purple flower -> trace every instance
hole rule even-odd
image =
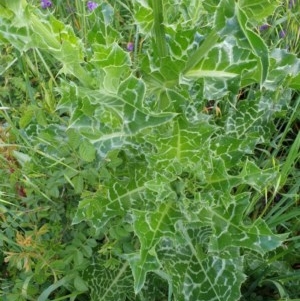
[[[270,26],[269,24],[264,24],[259,27],[259,31],[263,31],[267,30]]]
[[[127,47],[126,47],[128,51],[132,52],[134,50],[134,46],[133,42],[128,42],[127,45]]]
[[[89,11],[92,11],[97,8],[99,4],[95,2],[91,1],[88,1],[87,3],[87,7]]]
[[[49,0],[41,0],[41,8],[45,9],[52,6],[52,2]]]
[[[282,38],[284,38],[286,35],[286,31],[285,30],[281,30],[279,33],[279,37]]]

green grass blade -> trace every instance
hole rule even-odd
[[[74,279],[74,275],[71,274],[64,277],[55,283],[51,285],[46,289],[42,292],[42,294],[38,297],[37,301],[45,301],[49,300],[48,298],[51,293],[58,288],[64,285],[65,285],[72,280],[73,277]]]
[[[281,172],[281,186],[283,186],[286,182],[288,177],[295,165],[298,160],[299,160],[300,156],[300,132],[299,132],[295,140],[289,150],[288,156],[287,157],[282,167]]]

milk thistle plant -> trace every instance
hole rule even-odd
[[[258,300],[296,300],[300,298],[298,265],[299,261],[299,119],[300,59],[283,47],[277,33],[281,30],[271,19],[290,5],[268,0],[174,1],[151,0],[76,2],[77,14],[63,16],[57,13],[57,1],[42,1],[40,10],[33,2],[4,0],[1,5],[0,42],[5,60],[1,61],[4,92],[13,87],[15,99],[4,93],[0,105],[1,119],[1,158],[4,163],[0,217],[3,221],[1,239],[2,282],[0,292],[5,301],[20,300],[118,300],[219,301]],[[266,35],[276,36],[278,43],[268,43]],[[12,86],[7,81],[13,76]]]

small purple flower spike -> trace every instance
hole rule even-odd
[[[87,3],[87,7],[89,11],[91,11],[95,10],[98,6],[99,4],[95,2],[91,1],[88,1]]]
[[[49,0],[41,0],[41,8],[45,9],[51,7],[52,6],[52,2]]]
[[[133,42],[128,42],[127,45],[127,47],[126,47],[129,52],[132,52],[134,50],[134,46]]]
[[[264,24],[259,27],[259,31],[263,31],[267,30],[270,26],[269,24]]]
[[[286,35],[286,31],[285,30],[281,30],[279,33],[279,37],[282,38],[284,38]]]

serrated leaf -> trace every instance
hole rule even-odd
[[[27,110],[22,114],[22,115],[19,121],[19,125],[21,128],[25,128],[29,125],[32,120],[34,116],[34,111],[31,109]]]
[[[129,264],[125,262],[117,262],[117,267],[113,269],[105,266],[107,260],[103,258],[94,258],[93,263],[83,272],[82,276],[83,280],[87,283],[89,289],[91,301],[106,301],[125,300],[127,297],[129,301],[133,298],[132,280],[132,276],[131,272],[129,268]]]
[[[79,97],[87,97],[92,105],[98,105],[94,118],[90,119],[83,115],[81,111],[77,109],[73,113],[71,127],[76,128],[91,127],[93,123],[98,122],[100,116],[103,118],[100,114],[106,114],[107,122],[103,127],[107,138],[119,136],[121,138],[129,134],[134,134],[144,129],[154,127],[165,123],[173,119],[177,114],[170,112],[156,114],[148,111],[144,108],[143,103],[145,95],[145,83],[140,79],[130,76],[119,85],[118,91],[111,93],[105,90],[93,90],[81,88],[78,92]],[[97,135],[102,142],[105,136],[100,138],[100,131]]]
[[[267,77],[269,69],[269,54],[268,56],[269,51],[267,46],[261,38],[253,31],[248,28],[247,23],[247,17],[244,11],[237,5],[236,4],[237,19],[238,17],[239,24],[252,49],[256,56],[257,56],[260,66],[261,70],[260,71],[260,84],[264,83]]]
[[[203,8],[209,12],[209,13],[213,13],[217,10],[218,4],[221,2],[218,0],[210,0],[212,1],[207,2],[209,1],[203,2]]]
[[[278,0],[241,0],[240,2],[239,0],[239,5],[246,14],[248,18],[252,18],[258,21],[271,15],[272,15],[275,10],[278,6],[279,2]]]
[[[79,194],[82,193],[83,189],[84,181],[83,182],[83,178],[80,174],[72,178],[72,180],[71,180],[75,190],[75,193]]]
[[[249,135],[247,140],[227,135],[220,135],[211,140],[211,149],[215,157],[221,158],[227,168],[235,166],[241,161],[242,161],[245,156],[251,154],[257,141],[257,137],[251,137]]]
[[[292,89],[300,90],[300,72],[297,77],[296,75],[289,83],[289,87],[294,88]]]
[[[81,251],[76,249],[73,255],[73,258],[75,266],[78,266],[83,263],[84,258],[82,253]]]
[[[237,34],[240,34],[240,28],[236,17],[234,13],[234,6],[230,6],[230,10],[233,15],[234,24],[230,26],[226,23],[228,19],[223,16],[221,17],[225,20],[219,21],[228,27],[224,33],[211,41],[211,43],[204,52],[200,51],[202,46],[203,48],[207,42],[204,42],[194,54],[197,58],[190,68],[185,70],[182,79],[203,79],[203,97],[209,99],[216,99],[226,96],[229,92],[236,94],[241,86],[259,80],[257,73],[257,60],[253,54],[250,47],[246,48],[245,45],[241,45],[240,39]],[[217,9],[219,14],[222,7],[222,6]],[[191,57],[188,62],[193,59]]]
[[[81,137],[79,133],[74,129],[68,129],[67,134],[68,138],[68,142],[72,148],[76,149],[81,143]]]
[[[93,56],[91,62],[95,67],[104,71],[103,82],[103,86],[106,91],[113,93],[117,90],[122,80],[130,71],[131,62],[129,54],[119,46],[115,43],[111,45],[95,45],[95,51]],[[101,79],[98,80],[101,82]]]
[[[219,39],[219,36],[217,32],[213,30],[212,30],[209,35],[208,35],[200,46],[193,54],[188,60],[185,68],[184,73],[186,73],[189,71],[199,63],[206,55],[217,43]]]
[[[95,159],[96,153],[95,147],[89,141],[85,140],[83,140],[79,147],[79,154],[80,156],[84,161],[91,162]]]
[[[135,293],[139,293],[143,287],[145,282],[147,273],[158,270],[161,265],[157,257],[155,249],[160,240],[165,236],[171,236],[175,233],[174,224],[181,214],[175,210],[174,210],[172,202],[164,203],[159,206],[155,212],[134,211],[134,215],[135,219],[134,226],[135,231],[139,238],[141,243],[140,254],[130,254],[126,257],[130,264],[134,278],[134,287]]]
[[[189,228],[178,222],[178,229],[182,234],[183,240],[173,242],[167,239],[161,243],[160,249],[158,252],[160,260],[164,262],[164,268],[171,277],[171,283],[176,300],[185,300],[189,301],[198,300],[238,300],[240,296],[240,289],[241,285],[245,279],[242,269],[243,262],[237,251],[230,250],[231,252],[215,255],[206,253],[202,246],[203,242],[203,233],[201,233],[204,229]]]
[[[87,291],[88,289],[88,287],[86,283],[80,276],[76,276],[74,280],[74,285],[75,289],[81,292]]]
[[[149,34],[149,32],[151,32],[153,25],[154,22],[153,17],[153,11],[148,2],[148,1],[139,0],[135,0],[134,3],[134,8],[135,14],[134,16],[138,23],[140,27],[141,32],[145,34]]]
[[[262,94],[258,92],[251,100],[245,101],[238,104],[238,110],[234,111],[232,115],[227,117],[225,124],[226,133],[235,137],[244,139],[247,136],[251,141],[256,143],[260,140],[261,141],[267,141],[271,135],[273,126],[270,120],[272,116],[276,111],[276,105],[274,95],[270,94]]]
[[[171,163],[178,161],[184,166],[188,166],[194,164],[199,161],[202,155],[201,146],[205,144],[205,143],[214,132],[214,127],[205,123],[193,125],[189,124],[182,118],[178,118],[169,129],[164,131],[158,140],[154,137],[149,137],[150,141],[156,144],[157,149],[157,153],[147,159],[150,160],[154,160],[161,168],[165,168]]]
[[[207,173],[208,177],[206,179],[208,185],[214,185],[214,187],[220,190],[229,190],[234,187],[242,183],[249,185],[259,191],[263,190],[268,184],[275,180],[277,176],[273,169],[267,170],[262,170],[256,166],[253,162],[249,161],[244,162],[243,168],[239,175],[232,176],[227,173],[224,161],[220,158],[213,158],[211,167],[211,173]]]
[[[137,170],[136,168],[132,167],[130,171],[131,177],[128,175],[122,179],[114,180],[114,183],[109,183],[108,187],[102,186],[95,194],[80,201],[76,214],[73,220],[73,225],[87,219],[91,221],[94,227],[100,230],[109,223],[111,219],[122,218],[126,215],[126,212],[132,208],[132,202],[135,202],[140,205],[143,204],[143,194],[146,190],[145,183],[147,179],[151,178],[151,174],[144,170]]]
[[[209,211],[212,210],[213,231],[214,233],[210,240],[209,249],[210,252],[218,252],[235,247],[241,247],[253,250],[263,255],[267,252],[275,249],[281,245],[285,236],[275,236],[265,223],[265,222],[259,219],[250,225],[245,225],[243,222],[244,213],[249,203],[249,194],[245,193],[240,195],[231,201],[225,200],[226,194],[222,203],[231,202],[226,209],[219,207],[208,209]]]
[[[300,70],[300,59],[296,55],[289,53],[285,50],[281,49],[274,49],[270,54],[270,72],[266,82],[265,81],[264,87],[270,90],[274,91],[281,85],[286,85],[292,88],[296,89],[300,89],[300,82],[299,78]]]
[[[47,126],[48,124],[44,111],[40,109],[37,109],[35,113],[35,116],[38,124],[42,126]]]

